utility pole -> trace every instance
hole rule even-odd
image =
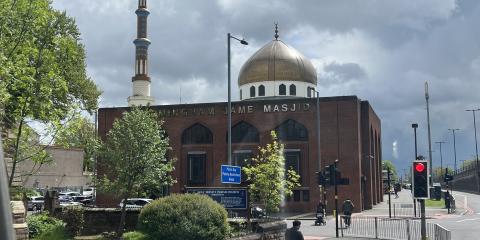
[[[429,156],[429,172],[430,170],[429,183],[431,187],[433,184],[433,178],[432,180],[433,173],[432,169],[433,167],[431,142],[431,134],[429,110],[429,99],[428,86],[428,82],[425,82],[425,96],[426,102],[427,118],[428,134],[428,138]]]
[[[455,131],[461,130],[457,128],[454,129],[447,129],[451,131],[452,131],[453,139],[454,155],[454,174],[456,174],[457,170],[457,166],[456,149],[456,144]]]
[[[337,182],[337,178],[336,173],[337,175],[337,169],[338,159],[336,159],[334,163],[334,174],[333,179],[334,185],[335,203],[335,215],[336,233],[336,238],[340,237],[339,236],[338,227],[338,191]]]
[[[391,175],[390,167],[388,167],[387,170],[387,174],[388,190],[388,196],[389,212],[389,218],[391,218],[391,193],[390,189],[391,185],[391,179],[390,175]]]
[[[479,163],[478,150],[477,137],[475,113],[476,111],[480,111],[480,108],[476,108],[478,109],[470,109],[465,111],[470,111],[473,113],[474,129],[475,142],[476,158],[476,163],[475,167],[477,176],[477,189],[480,193],[480,178]]]

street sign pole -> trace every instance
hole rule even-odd
[[[390,168],[387,169],[387,173],[388,189],[387,187],[388,191],[388,197],[389,213],[389,218],[391,218],[391,193],[390,189],[391,183],[390,172]]]

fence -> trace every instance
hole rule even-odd
[[[420,220],[402,219],[375,217],[368,217],[364,216],[360,217],[351,217],[351,223],[349,227],[346,227],[343,220],[345,216],[342,216],[342,220],[340,226],[342,237],[363,237],[379,239],[387,239],[412,240],[421,239],[421,225]],[[451,240],[451,232],[437,224],[427,223],[426,227],[428,239],[437,240]]]
[[[412,217],[416,216],[419,217],[420,215],[420,206],[419,202],[416,202],[416,213],[415,215],[414,208],[414,204],[412,203],[392,203],[392,216],[395,217]]]

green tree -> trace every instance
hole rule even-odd
[[[259,153],[256,157],[252,158],[249,164],[243,168],[249,184],[250,201],[259,202],[264,204],[268,212],[279,212],[279,206],[284,196],[291,196],[293,188],[300,186],[299,181],[299,175],[292,169],[285,170],[284,145],[278,141],[275,131],[271,131],[272,142],[263,147],[259,147]]]
[[[55,136],[55,144],[68,148],[72,147],[81,148],[84,150],[84,162],[83,160],[84,171],[92,171],[94,166],[94,160],[95,154],[99,146],[99,143],[96,137],[95,126],[90,120],[83,116],[79,114],[75,114],[73,118],[66,123],[60,128]]]
[[[15,169],[19,159],[19,148],[25,124],[29,121],[36,121],[48,124],[58,124],[67,117],[71,110],[76,108],[90,112],[97,108],[99,91],[94,83],[86,74],[85,53],[84,47],[80,41],[80,34],[73,18],[68,17],[65,12],[54,10],[49,0],[1,0],[0,5],[0,85],[0,105],[5,106],[1,121],[4,128],[13,130],[15,139],[12,155],[12,168],[9,181],[10,187],[15,176]]]
[[[392,175],[391,176],[391,180],[394,181],[397,179],[398,179],[398,177],[395,165],[389,160],[383,160],[382,163],[382,170],[386,170],[390,169]]]
[[[146,185],[150,186],[155,185],[159,188],[166,185],[170,185],[175,182],[170,175],[173,170],[173,161],[166,159],[166,154],[169,149],[169,140],[162,128],[163,122],[159,121],[157,115],[150,110],[143,110],[139,108],[133,108],[131,112],[125,112],[122,118],[115,121],[112,128],[109,132],[106,141],[103,145],[101,151],[101,156],[104,161],[105,166],[108,166],[108,173],[112,178],[105,176],[99,180],[100,190],[109,192],[121,197],[123,202],[121,219],[117,233],[119,237],[122,235],[125,219],[126,199],[130,197],[135,193],[142,192]]]
[[[431,170],[433,171],[432,177],[433,175],[433,181],[436,182],[443,182],[444,176],[446,172],[446,168],[435,167]],[[449,174],[453,174],[453,170],[452,168],[448,168],[448,172]]]

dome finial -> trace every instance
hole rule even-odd
[[[278,22],[276,22],[275,25],[275,36],[274,34],[275,40],[278,40],[279,35],[278,34]]]

